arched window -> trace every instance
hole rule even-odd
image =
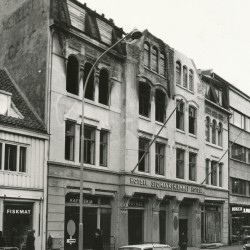
[[[103,69],[100,71],[99,84],[99,103],[106,105],[109,105],[109,75],[107,71],[108,70]]]
[[[189,133],[190,133],[195,135],[196,133],[196,129],[197,131],[196,126],[197,128],[196,121],[197,121],[196,117],[197,115],[196,108],[192,106],[189,106]]]
[[[215,144],[216,144],[216,127],[217,125],[216,120],[213,120],[212,127],[212,143]]]
[[[93,70],[89,79],[85,94],[85,98],[92,100],[94,100],[94,72]],[[88,63],[87,62],[84,66],[84,85],[85,83],[85,82],[92,66],[92,64]]]
[[[176,84],[180,85],[181,83],[181,64],[178,60],[176,63]]]
[[[223,126],[221,122],[219,123],[218,134],[218,145],[221,146],[222,146],[222,136]]]
[[[182,101],[178,100],[176,102],[177,109],[176,107],[176,128],[184,131],[184,103]]]
[[[71,56],[68,57],[67,68],[66,84],[66,88],[67,92],[77,95],[79,94],[79,63],[76,57],[71,55]]]
[[[187,67],[185,66],[183,66],[183,87],[186,88],[187,88],[188,84],[188,74]]]
[[[150,67],[150,48],[149,44],[145,42],[144,45],[144,66],[148,67],[149,69]]]
[[[205,130],[206,137],[206,141],[208,141],[209,143],[210,139],[210,117],[206,117],[206,127],[205,125],[206,132]]]
[[[166,96],[164,92],[162,90],[156,89],[155,96],[155,120],[163,123],[165,119],[165,113],[166,115],[165,108],[165,100]]]
[[[189,70],[189,90],[192,91],[193,91],[194,87],[194,74],[192,70]]]
[[[164,53],[162,51],[160,54],[160,59],[159,70],[159,74],[163,76],[166,76],[166,57]]]
[[[141,82],[139,84],[139,114],[146,117],[149,117],[150,113],[150,98],[151,88],[148,84]]]
[[[152,52],[152,70],[156,72],[158,72],[158,51],[156,47],[153,47]]]

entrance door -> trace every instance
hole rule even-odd
[[[221,242],[221,219],[220,212],[206,212],[206,242],[208,243]]]
[[[128,211],[128,243],[131,244],[136,244],[143,243],[143,212],[145,211],[139,210],[131,209],[129,210]]]
[[[188,219],[179,219],[179,238],[180,240],[181,236],[183,233],[187,236],[188,236],[187,233],[187,231]]]

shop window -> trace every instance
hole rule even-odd
[[[160,175],[164,175],[164,164],[165,152],[164,154],[165,150],[165,146],[164,144],[156,143],[155,146],[155,173]]]
[[[189,90],[192,91],[194,90],[194,74],[192,70],[189,70]]]
[[[194,134],[195,136],[196,132],[196,108],[192,107],[194,106],[189,106],[189,132],[190,134]]]
[[[231,179],[232,183],[232,193],[237,194],[246,195],[246,181],[241,179],[233,178]]]
[[[100,166],[102,166],[107,167],[107,163],[108,149],[108,132],[104,130],[101,130],[100,133]]]
[[[176,84],[180,85],[181,83],[181,64],[178,60],[176,63]]]
[[[166,74],[165,71],[166,73],[166,57],[164,53],[162,51],[160,54],[160,59],[159,70],[159,74],[163,76],[167,75]]]
[[[186,88],[187,88],[188,84],[188,71],[186,66],[183,66],[183,87]]]
[[[19,145],[16,145],[2,142],[1,144],[0,142],[0,169],[3,170],[17,172],[26,172],[26,167],[27,161],[26,163],[27,152],[27,148],[23,146]],[[2,165],[3,162],[3,167]]]
[[[216,120],[213,120],[212,125],[212,143],[215,144],[216,144],[216,129],[217,125]]]
[[[99,84],[99,103],[106,105],[109,105],[109,75],[107,71],[108,70],[103,69],[100,71]]]
[[[216,186],[217,186],[217,169],[218,163],[214,161],[212,161],[211,164],[211,176],[210,174],[211,178],[211,185]]]
[[[207,116],[206,119],[205,129],[207,130],[205,132],[206,136],[206,141],[208,141],[209,143],[210,139],[210,117]]]
[[[150,113],[150,95],[151,89],[149,85],[145,83],[140,82],[139,85],[139,114],[146,117],[149,117]]]
[[[222,187],[222,186],[223,182],[222,184],[223,178],[223,165],[221,162],[219,165],[219,186]]]
[[[139,139],[139,149],[138,158],[138,162],[140,161],[138,168],[139,171],[144,172],[149,172],[149,140],[144,139],[140,138]],[[141,161],[142,156],[143,158]]]
[[[85,163],[94,165],[95,163],[95,129],[94,127],[86,126],[84,128],[84,161]]]
[[[181,149],[176,149],[176,178],[184,179],[184,159],[185,151]]]
[[[165,102],[166,96],[164,92],[158,89],[157,89],[155,93],[155,109],[156,109],[155,113],[155,117],[156,121],[162,122],[163,123],[165,119],[165,113],[166,115],[165,108]]]
[[[77,95],[79,94],[79,63],[76,57],[74,56],[69,56],[68,58],[67,67],[66,84],[66,88],[67,92]]]
[[[197,155],[195,153],[189,152],[189,180],[194,181],[196,181],[196,161]]]
[[[222,123],[219,123],[218,132],[218,145],[222,147],[222,137],[223,127]]]
[[[69,121],[67,120],[65,123],[65,159],[67,160],[74,161],[74,157],[75,143],[75,122]]]
[[[179,100],[177,100],[176,103],[177,106],[176,111],[176,128],[181,130],[184,131],[184,106],[183,102],[182,102]]]
[[[235,143],[234,143],[231,148],[231,157],[234,159],[244,162],[246,162],[246,148],[242,146]]]
[[[158,72],[158,51],[156,47],[153,47],[152,52],[152,70],[156,72]]]
[[[149,44],[145,42],[144,45],[144,66],[148,67],[149,69],[150,67],[150,48]]]
[[[86,89],[85,96],[86,99],[94,100],[94,72],[93,70],[89,78]],[[92,64],[88,63],[87,62],[84,66],[84,84],[85,84],[87,77],[92,67]]]
[[[205,175],[206,181],[207,186],[209,183],[209,175],[210,173],[209,168],[210,162],[207,158],[206,161],[206,177]]]

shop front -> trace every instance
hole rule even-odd
[[[232,205],[230,206],[231,220],[231,242],[234,243],[238,243],[240,238],[242,238],[244,234],[245,235],[250,235],[250,206],[242,205]]]
[[[112,211],[111,207],[112,197],[83,194],[83,244],[84,249],[92,249],[93,240],[94,234],[96,229],[101,229],[103,240],[104,248],[110,249],[110,245],[112,244],[111,233],[111,215]],[[81,194],[77,193],[70,192],[66,194],[65,201],[65,222],[64,245],[66,250],[73,250],[78,249],[78,237],[79,215],[79,203],[80,195]]]

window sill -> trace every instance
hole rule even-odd
[[[182,134],[185,134],[185,131],[181,130],[176,128],[176,131]]]
[[[224,150],[223,149],[222,147],[211,143],[206,141],[206,145],[211,147],[216,148],[220,150]]]
[[[238,162],[242,164],[250,165],[250,163],[245,162],[237,159],[235,159],[231,157],[230,156],[230,160],[232,160]]]
[[[148,117],[144,117],[146,116],[139,115],[139,118],[143,120],[147,120],[145,121],[151,122],[151,119]]]
[[[144,69],[145,69],[154,74],[160,77],[165,80],[167,80],[166,76],[164,76],[155,71],[150,69],[149,67],[145,66],[144,65]]]
[[[176,83],[176,87],[177,86],[186,91],[194,95],[194,91],[192,91],[187,88],[186,88],[181,85]]]
[[[156,121],[155,120],[155,124],[160,125],[158,126],[163,126],[164,124],[164,122]]]
[[[0,170],[0,173],[2,173],[14,175],[27,176],[27,173],[25,172],[9,171],[10,170]]]
[[[82,98],[79,97],[79,95],[71,94],[73,93],[66,92],[67,94],[66,93],[67,97],[72,98],[77,100],[82,101]]]
[[[189,133],[189,136],[194,138],[197,139],[197,135],[195,134],[193,134]]]

